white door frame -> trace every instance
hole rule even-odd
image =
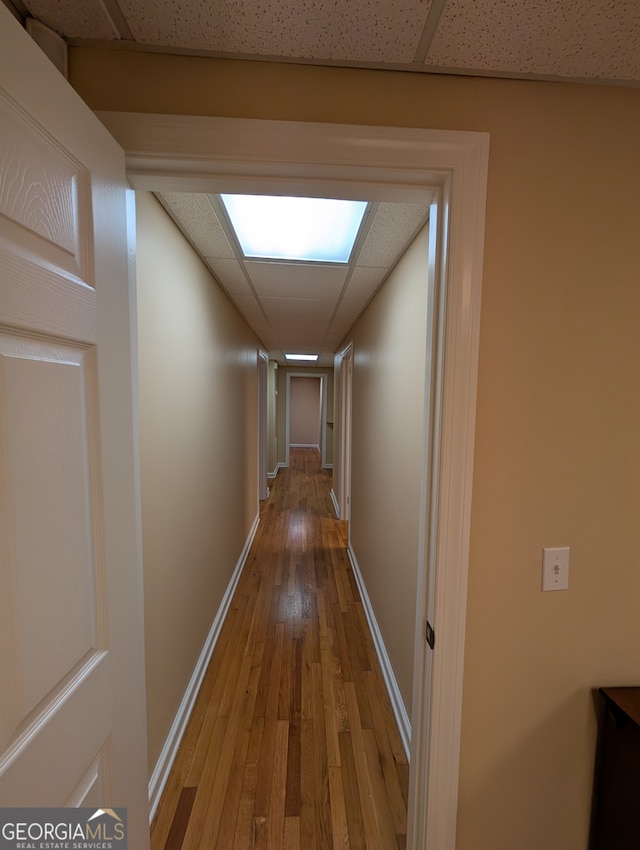
[[[267,395],[268,373],[268,356],[266,352],[260,349],[258,353],[258,500],[266,500],[269,492],[267,481]]]
[[[289,466],[290,446],[290,392],[291,394],[290,381],[291,377],[303,377],[320,379],[321,407],[321,447],[320,445],[322,467],[326,468],[326,426],[327,394],[328,372],[319,370],[312,373],[311,371],[287,372],[286,377],[286,421],[285,425],[286,433],[286,466]]]
[[[412,761],[407,848],[413,850],[451,850],[455,849],[467,583],[483,250],[489,137],[484,133],[192,116],[99,112],[99,116],[127,152],[127,172],[134,189],[195,192],[269,192],[276,186],[281,193],[338,197],[362,196],[372,200],[425,202],[425,190],[439,189],[440,243],[435,277],[441,284],[442,335],[439,404],[434,414],[440,436],[434,476],[435,498],[424,505],[430,515],[423,518],[433,544],[425,554],[420,589],[424,595],[428,569],[433,569],[433,623],[436,633],[435,649],[416,658],[422,690],[412,724]],[[427,605],[424,598],[417,601],[418,624],[421,628]],[[428,656],[428,670],[419,667]]]
[[[349,522],[351,514],[351,447],[352,431],[351,426],[352,402],[353,342],[350,342],[338,355],[340,364],[339,371],[340,411],[339,434],[339,519]],[[348,529],[349,543],[351,539],[351,529],[349,524]]]

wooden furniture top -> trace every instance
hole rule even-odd
[[[622,711],[640,727],[640,687],[607,687],[605,688],[600,688],[600,693],[611,703]]]

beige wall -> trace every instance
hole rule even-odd
[[[426,226],[416,238],[350,334],[353,343],[352,422],[351,543],[360,568],[407,712],[411,716],[420,512],[421,460],[424,454],[424,395],[427,305],[428,230]]]
[[[149,770],[153,770],[257,512],[257,340],[152,194],[137,193],[137,276],[138,294],[141,470]]]
[[[640,677],[640,567],[640,394],[637,389],[640,358],[640,238],[640,92],[621,88],[243,62],[71,48],[71,79],[93,108],[486,131],[491,135],[477,407],[457,849],[467,850],[585,850],[595,735],[591,688],[603,684],[637,684]],[[571,546],[571,579],[568,593],[540,593],[541,547]]]

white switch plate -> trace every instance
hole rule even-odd
[[[542,590],[547,591],[564,590],[568,589],[569,573],[569,547],[557,547],[555,548],[543,548],[542,569]]]

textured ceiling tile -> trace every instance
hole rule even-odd
[[[243,314],[250,322],[255,320],[256,321],[264,322],[264,316],[260,307],[256,300],[253,296],[238,296],[234,298],[234,302]]]
[[[358,266],[354,269],[343,297],[343,301],[368,301],[373,295],[382,282],[388,272],[388,268],[374,268]]]
[[[111,19],[102,3],[97,0],[88,0],[82,3],[75,0],[26,0],[26,5],[32,17],[64,36],[68,38],[109,39],[121,38],[117,28]]]
[[[361,251],[356,260],[358,266],[379,267],[391,267],[416,231],[426,221],[428,214],[428,206],[420,204],[397,204],[384,202],[380,204]]]
[[[320,266],[305,264],[253,262],[246,260],[245,265],[256,291],[260,296],[273,297],[298,297],[318,299],[338,298],[347,276],[348,267]]]
[[[176,47],[190,47],[200,49],[219,50],[220,34],[218,18],[219,3],[205,0],[191,0],[187,3],[182,0],[119,0],[119,4],[136,41],[143,43]]]
[[[312,337],[304,334],[296,334],[291,331],[285,335],[278,334],[278,338],[284,350],[290,353],[314,353],[319,351],[325,340],[325,333],[317,334]]]
[[[367,301],[354,301],[346,302],[342,301],[336,313],[332,326],[343,328],[345,332],[352,326],[358,317],[366,307]]]
[[[343,341],[347,335],[349,328],[343,331],[332,326],[325,338],[323,345],[328,348],[331,352],[335,352]]]
[[[327,325],[319,323],[306,325],[302,328],[294,326],[293,323],[287,323],[283,321],[272,325],[274,331],[280,342],[280,344],[290,350],[294,347],[299,348],[303,347],[317,350],[323,343],[327,329]]]
[[[205,257],[206,261],[216,278],[223,286],[230,296],[253,296],[240,264],[236,260]]]
[[[187,6],[180,0],[168,0],[160,5],[154,0],[120,0],[120,5],[137,41],[188,48],[261,55],[327,59],[349,59],[376,62],[412,62],[430,6],[425,0],[369,0],[365,3],[355,3],[351,0],[227,0],[214,3],[209,0],[195,0]]]
[[[584,78],[637,79],[640,75],[640,3],[636,0],[547,0],[543,3],[530,3],[523,0],[494,0],[484,3],[473,0],[448,0],[426,58],[426,64],[447,67]]]
[[[206,194],[170,193],[164,193],[160,196],[171,212],[178,224],[189,237],[201,255],[208,258],[226,258],[231,259],[235,257],[233,250]]]
[[[308,322],[313,324],[320,323],[327,323],[330,319],[334,309],[334,302],[306,299],[282,298],[260,298],[269,321],[274,325],[282,320]]]

